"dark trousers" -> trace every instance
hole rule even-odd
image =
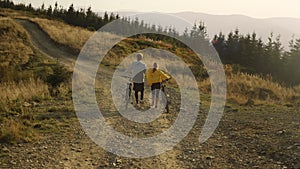
[[[143,100],[144,95],[143,97],[144,93],[144,90],[140,91],[135,91],[135,97],[137,105],[138,103],[138,93],[140,92],[141,93],[140,96],[140,100]]]
[[[138,96],[139,91],[141,93],[140,96],[140,100],[143,100],[144,94],[144,83],[134,83],[134,85],[133,89],[135,92],[135,96],[136,104],[138,104],[138,99],[139,101]]]

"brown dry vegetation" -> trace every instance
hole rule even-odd
[[[33,54],[33,51],[29,45],[28,36],[25,30],[19,25],[14,22],[10,19],[5,17],[0,17],[0,34],[1,38],[0,45],[0,66],[2,66],[17,65],[26,63]]]
[[[2,41],[0,43],[0,54],[1,58],[0,62],[1,76],[0,87],[1,91],[0,96],[1,101],[9,100],[22,99],[29,99],[33,96],[37,96],[38,95],[42,96],[48,94],[48,89],[47,85],[40,80],[34,79],[31,71],[22,70],[22,65],[26,65],[34,56],[33,48],[31,46],[28,35],[24,29],[19,25],[15,23],[12,19],[6,18],[1,18],[0,29],[0,36]]]
[[[0,138],[1,142],[5,142],[7,143],[11,142],[12,143],[24,141],[24,142],[28,142],[32,141],[32,139],[36,137],[36,134],[29,126],[25,125],[24,124],[24,120],[15,120],[11,118],[4,118],[2,121],[2,123],[0,133]]]
[[[28,35],[25,30],[11,19],[5,17],[1,17],[0,28],[0,66],[1,72],[0,91],[0,113],[5,114],[9,113],[16,114],[20,113],[24,116],[28,116],[29,112],[25,111],[21,105],[16,104],[17,100],[29,100],[35,97],[40,98],[49,96],[48,86],[40,80],[33,78],[33,74],[28,71],[22,71],[22,66],[28,63],[34,54],[32,47],[31,47]],[[1,125],[0,140],[4,142],[30,141],[33,136],[35,135],[31,129],[27,126],[18,118],[12,116],[10,117],[1,115],[0,119]]]
[[[226,68],[228,92],[227,95],[229,99],[233,99],[240,103],[244,103],[251,99],[258,103],[279,103],[289,101],[293,101],[292,97],[299,97],[299,87],[291,88],[285,87],[269,79],[263,78],[256,75],[252,75],[241,73],[234,74],[230,66]],[[32,21],[36,23],[55,41],[61,44],[69,46],[75,49],[80,50],[88,39],[92,36],[93,32],[82,28],[71,26],[62,22],[47,19],[37,18],[28,18]],[[177,49],[172,51],[172,45],[163,43],[160,41],[154,41],[141,36],[139,39],[134,39],[130,38],[120,43],[112,50],[108,54],[103,61],[107,65],[115,65],[121,61],[123,57],[138,50],[148,47],[161,48],[161,49],[170,50],[179,56],[181,56],[185,61],[190,62],[196,57],[187,49]],[[200,86],[205,93],[210,92],[210,83],[209,78],[200,82]],[[21,14],[9,11],[5,14],[10,15],[14,14],[15,17],[19,17]],[[139,46],[135,49],[132,49],[132,46]],[[194,67],[193,63],[191,66]]]
[[[55,63],[50,62],[39,53],[32,45],[30,41],[29,36],[22,26],[16,23],[13,19],[6,17],[0,17],[0,67],[0,122],[1,126],[0,135],[0,142],[10,143],[11,142],[30,141],[37,135],[32,127],[32,123],[34,123],[31,107],[38,102],[49,98],[54,94],[58,96],[69,94],[68,91],[69,86],[66,84],[62,84],[58,81],[51,80],[59,77],[60,75],[63,80],[68,78],[61,76],[64,75],[68,75],[68,73],[63,73],[65,70]]]
[[[262,77],[258,75],[254,75],[245,73],[234,72],[232,66],[228,65],[224,65],[224,70],[226,74],[227,86],[227,98],[239,104],[250,104],[248,105],[257,104],[298,104],[300,96],[300,86],[296,87],[287,87],[278,83],[273,81],[272,77]],[[172,48],[162,44],[162,43],[147,39],[133,39],[129,38],[120,43],[114,48],[110,51],[108,56],[104,61],[108,62],[107,65],[117,65],[120,61],[120,57],[124,57],[129,54],[137,51],[146,47],[152,47],[170,51],[179,56],[189,65],[195,75],[203,75],[203,71],[201,67],[195,61],[196,56],[190,53],[188,49],[179,48],[172,52]],[[201,90],[204,94],[209,94],[211,89],[210,87],[211,85],[209,78],[205,79],[198,78],[199,82],[199,86]],[[130,46],[139,46],[139,49],[131,49]],[[177,65],[177,63],[172,63],[167,63],[172,65]],[[172,66],[175,68],[176,70],[176,66]]]
[[[9,146],[8,152],[0,155],[5,158],[0,164],[8,164],[4,167],[13,168],[91,168],[98,166],[102,168],[126,168],[130,166],[137,168],[225,168],[292,168],[299,158],[297,153],[299,124],[297,120],[299,115],[297,107],[281,106],[283,102],[293,102],[299,99],[300,86],[293,88],[286,88],[272,81],[258,76],[239,73],[235,74],[226,69],[227,75],[228,98],[234,100],[238,103],[243,105],[252,99],[256,104],[280,104],[266,109],[264,105],[252,107],[235,105],[229,105],[217,132],[206,144],[196,145],[201,125],[200,119],[205,119],[203,112],[192,133],[174,149],[154,158],[138,159],[121,158],[105,152],[92,142],[82,130],[77,120],[72,119],[75,115],[70,97],[57,97],[44,101],[39,97],[46,97],[52,93],[61,92],[63,96],[70,94],[67,84],[61,84],[49,92],[48,88],[53,88],[42,79],[36,78],[34,73],[23,68],[31,64],[36,57],[36,51],[32,48],[24,29],[10,19],[1,18],[0,27],[0,36],[6,38],[5,43],[0,43],[0,52],[6,51],[8,55],[0,55],[3,60],[4,66],[10,63],[17,65],[18,69],[12,69],[1,73],[6,76],[5,81],[0,83],[1,92],[0,97],[0,142],[6,143],[13,142],[27,142],[39,137],[36,130],[40,130],[47,139],[42,138],[32,144],[22,144],[15,146]],[[183,57],[185,61],[193,61],[189,51],[185,49],[178,49],[172,51],[172,46],[146,39],[129,39],[129,42],[120,43],[108,56],[106,60],[107,65],[114,65],[121,61],[120,56],[124,57],[128,54],[135,52],[143,47],[149,46],[170,50],[178,55]],[[100,97],[107,108],[107,120],[113,123],[124,133],[136,130],[136,126],[130,127],[125,119],[119,120],[120,116],[115,112],[109,111],[113,106],[101,92]],[[46,27],[60,35],[56,38],[50,37],[60,43],[64,43],[58,39],[68,39],[61,35],[70,36],[64,27],[68,25],[61,23],[61,29],[57,28],[58,22],[44,19],[32,19],[36,22],[43,22],[45,31],[50,35]],[[53,74],[53,70],[42,63],[41,67],[33,64],[30,69],[35,69],[40,73]],[[210,92],[210,85],[209,78],[198,82],[200,87],[205,94]],[[65,45],[72,46],[71,42],[80,49],[80,44],[85,42],[74,38],[74,40],[66,41]],[[158,127],[159,130],[166,126],[166,118],[152,127]],[[179,105],[179,98],[173,96],[171,106]],[[109,87],[107,76],[102,76],[101,82]],[[31,109],[31,103],[37,100],[40,101],[35,109]],[[70,32],[76,32],[76,27],[69,27]],[[77,38],[83,37],[79,30],[76,34]],[[12,48],[14,50],[7,50],[9,46],[20,45]],[[112,67],[107,67],[107,72],[113,72]],[[172,93],[174,86],[168,86]],[[57,74],[61,74],[62,69],[58,69]],[[132,46],[138,46],[138,49],[133,49]],[[167,115],[174,118],[173,113]],[[142,135],[149,131],[141,131]],[[57,135],[52,131],[57,129]],[[17,40],[10,41],[10,37]],[[54,75],[51,79],[57,79]],[[109,91],[104,89],[103,93]],[[36,116],[39,111],[40,115]]]
[[[227,77],[226,75],[227,85],[227,99],[235,101],[240,104],[251,104],[249,105],[256,104],[280,104],[295,103],[298,101],[293,98],[300,98],[299,87],[286,87],[280,84],[273,81],[272,78],[267,78],[261,77],[257,75],[253,75],[245,73],[236,73],[228,72],[229,66],[225,66]],[[211,89],[210,86],[211,84],[209,79],[205,79],[205,80],[199,83],[201,90],[205,93],[209,93]]]
[[[80,51],[83,46],[88,39],[93,35],[93,32],[83,28],[71,26],[62,22],[53,20],[38,18],[32,18],[30,20],[36,23],[55,41],[61,44],[66,45],[70,47],[79,51]]]
[[[35,79],[31,78],[25,81],[15,82],[11,82],[1,83],[0,88],[1,93],[0,98],[1,101],[8,99],[13,100],[20,99],[25,100],[29,100],[33,97],[40,97],[45,98],[49,96],[48,85],[46,84],[42,81],[38,79]]]

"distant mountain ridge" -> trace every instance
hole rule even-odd
[[[231,31],[239,29],[240,33],[245,34],[250,33],[251,35],[254,31],[257,35],[257,37],[261,37],[265,42],[272,32],[275,37],[280,35],[283,46],[287,49],[292,38],[300,38],[300,18],[277,17],[271,18],[260,19],[247,16],[243,15],[215,15],[196,12],[180,12],[178,13],[168,13],[170,14],[184,19],[192,24],[197,22],[203,21],[207,27],[207,31],[210,38],[213,38],[214,34],[218,34],[221,32],[226,35]],[[122,16],[128,16],[141,13],[139,12],[115,12]],[[175,29],[182,33],[186,26],[187,25],[177,25]],[[169,25],[165,25],[154,20],[150,23],[160,25],[164,27]]]
[[[300,18],[273,18],[259,19],[246,16],[242,15],[211,15],[202,13],[184,12],[180,13],[174,13],[173,15],[181,17],[191,22],[196,22],[203,21],[207,26],[208,34],[212,37],[221,31],[226,35],[231,31],[234,31],[237,27],[243,34],[256,32],[256,34],[264,40],[266,40],[272,32],[276,36],[280,35],[281,41],[285,47],[288,47],[289,43],[293,36],[296,38],[300,38]]]

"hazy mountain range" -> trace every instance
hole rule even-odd
[[[273,33],[275,37],[280,35],[282,44],[286,48],[288,47],[289,43],[293,36],[296,38],[300,38],[300,18],[270,18],[262,19],[254,18],[242,15],[214,15],[202,13],[188,12],[182,12],[178,13],[169,13],[170,15],[174,15],[182,18],[188,21],[192,24],[196,22],[197,23],[203,21],[207,27],[207,30],[210,38],[214,38],[212,37],[222,31],[226,36],[230,31],[234,31],[237,27],[242,34],[251,33],[256,32],[257,36],[262,38],[264,41]],[[159,25],[163,26],[163,27],[171,25],[163,23],[164,18],[159,18],[160,22],[156,20],[152,20],[146,19],[148,23]],[[122,16],[129,16],[134,14],[138,14],[138,12],[115,12]],[[184,24],[176,24],[176,30],[182,32],[187,26]],[[168,16],[164,19],[168,21]]]

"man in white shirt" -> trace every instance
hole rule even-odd
[[[135,56],[137,57],[137,61],[133,62],[125,72],[126,74],[130,73],[132,78],[133,84],[133,89],[135,92],[135,96],[136,104],[143,103],[144,95],[144,83],[145,79],[146,65],[141,61],[143,58],[143,54],[139,53]],[[139,103],[138,95],[139,91],[141,93],[140,96],[140,101]]]

